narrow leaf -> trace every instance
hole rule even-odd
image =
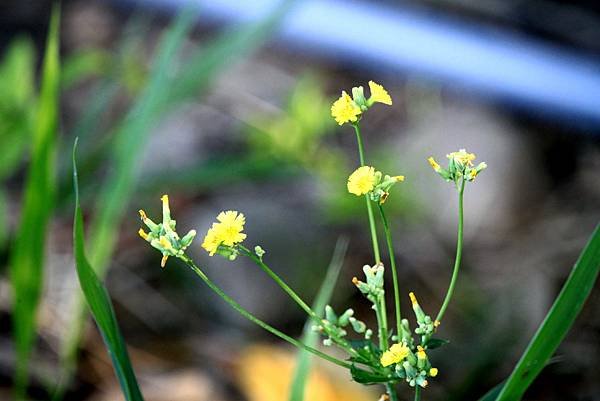
[[[36,318],[43,280],[43,265],[48,222],[52,213],[54,198],[55,153],[59,100],[59,8],[55,7],[52,12],[42,71],[41,90],[32,140],[31,163],[27,173],[21,218],[10,257],[10,272],[14,298],[14,310],[13,315],[14,337],[17,360],[15,383],[15,398],[19,399],[24,396],[28,378],[28,365],[35,338],[36,326]]]
[[[525,392],[541,371],[560,344],[573,324],[594,286],[600,269],[600,225],[598,225],[580,256],[552,307],[519,361],[496,399],[498,401],[513,401],[520,400]]]
[[[324,280],[319,290],[312,307],[319,317],[322,317],[325,306],[330,300],[341,269],[348,245],[348,240],[344,238],[340,238],[337,242],[335,249]],[[289,401],[304,401],[304,396],[305,388],[310,370],[311,360],[311,354],[304,350],[298,350],[297,363],[290,389]],[[303,331],[302,342],[314,348],[320,336],[312,330],[313,321],[309,318],[305,324]]]
[[[86,257],[84,247],[84,239],[83,220],[79,200],[79,193],[76,160],[75,162],[76,141],[73,150],[73,175],[75,195],[75,210],[73,232],[73,240],[77,274],[82,291],[95,321],[99,329],[112,361],[115,372],[121,386],[122,391],[127,401],[139,401],[143,400],[129,357],[126,346],[120,331],[118,325],[110,298],[106,289],[93,270]]]

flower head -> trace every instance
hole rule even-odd
[[[355,122],[358,120],[358,116],[362,113],[361,109],[347,93],[343,91],[341,96],[335,101],[331,107],[331,114],[339,125],[350,122]]]
[[[346,91],[342,91],[341,96],[335,101],[331,107],[331,114],[339,125],[342,125],[349,122],[354,123],[358,121],[360,115],[371,107],[375,103],[382,103],[388,105],[392,105],[392,100],[389,94],[383,86],[372,81],[369,81],[369,88],[372,95],[367,99],[365,98],[364,91],[362,86],[353,87],[351,91],[352,97]]]
[[[371,80],[368,82],[371,94],[369,101],[370,104],[377,102],[382,103],[388,105],[392,105],[392,100],[389,94],[386,90],[382,85],[378,84]]]
[[[243,214],[236,211],[228,211],[224,211],[219,213],[217,217],[218,222],[214,223],[207,233],[201,246],[212,256],[216,253],[220,245],[232,247],[239,243],[243,242],[247,236],[243,231],[245,222],[245,218]]]
[[[384,352],[380,359],[382,366],[385,367],[398,363],[405,359],[410,353],[410,349],[406,345],[402,344],[393,344],[390,349]]]
[[[461,149],[457,152],[453,152],[449,154],[447,154],[447,158],[448,158],[452,161],[463,166],[473,166],[473,160],[475,160],[476,156],[475,154],[466,152],[466,150],[465,149]]]
[[[377,183],[377,177],[376,172],[374,168],[369,166],[362,166],[357,169],[349,176],[347,184],[347,188],[349,192],[355,195],[359,196],[367,194],[372,191]]]
[[[139,210],[140,217],[143,223],[149,228],[150,232],[147,232],[140,228],[138,232],[141,238],[150,243],[151,245],[162,253],[161,267],[165,266],[169,256],[181,258],[185,257],[185,251],[194,239],[196,234],[196,230],[190,230],[186,235],[181,238],[175,230],[176,225],[176,221],[171,218],[168,195],[161,196],[163,216],[162,222],[157,224],[150,219],[143,210]]]
[[[488,167],[484,161],[476,166],[475,167],[473,162],[476,158],[476,155],[472,153],[468,153],[465,149],[460,149],[459,151],[448,153],[447,157],[449,160],[447,168],[442,168],[433,157],[429,157],[428,161],[434,171],[447,181],[454,181],[458,190],[461,180],[466,181],[473,181],[481,171]]]

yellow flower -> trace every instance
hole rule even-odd
[[[201,246],[208,252],[210,256],[214,255],[218,249],[219,245],[233,246],[238,243],[241,243],[247,236],[243,232],[245,222],[245,218],[243,214],[236,211],[225,211],[220,213],[217,217],[218,222],[213,224],[207,233]]]
[[[345,91],[343,91],[341,96],[335,101],[331,107],[331,114],[339,125],[349,122],[357,122],[358,117],[361,113],[361,109]]]
[[[366,194],[373,190],[376,182],[376,177],[375,168],[368,166],[361,166],[351,174],[348,179],[347,186],[348,191],[353,194],[358,196]]]
[[[373,81],[369,81],[369,85],[371,96],[369,100],[370,103],[375,102],[379,102],[388,105],[392,105],[392,100],[390,96],[386,90],[382,85],[378,84]]]
[[[447,155],[448,158],[463,166],[473,166],[473,161],[474,159],[475,161],[476,155],[472,153],[467,153],[465,149],[461,149],[457,152],[453,152]]]
[[[418,346],[417,349],[417,358],[423,360],[427,359],[427,356],[425,351],[423,347],[422,346]]]
[[[245,222],[245,218],[243,214],[235,211],[220,212],[216,219],[221,223],[217,223],[215,226],[218,237],[224,245],[231,246],[242,241],[246,238],[246,234],[242,233]]]
[[[216,253],[221,242],[216,234],[215,227],[214,229],[215,224],[213,224],[213,227],[209,229],[207,233],[201,246],[208,252],[211,257]]]
[[[438,368],[436,368],[432,367],[429,371],[429,376],[432,377],[436,377],[438,374]]]
[[[409,348],[403,344],[393,344],[389,350],[385,351],[381,357],[380,361],[382,366],[386,367],[390,365],[395,364],[400,362],[408,356],[410,352]]]
[[[434,170],[435,171],[437,172],[440,171],[441,167],[440,166],[435,160],[433,157],[429,157],[428,160],[429,163]]]

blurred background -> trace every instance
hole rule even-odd
[[[29,398],[39,400],[116,400],[122,397],[101,337],[92,323],[81,325],[81,297],[72,255],[73,198],[70,154],[75,136],[79,138],[79,175],[90,259],[107,285],[144,394],[148,400],[286,401],[296,351],[244,321],[176,260],[160,269],[160,255],[137,236],[139,208],[159,217],[161,194],[168,193],[181,232],[194,228],[200,235],[189,252],[216,282],[258,316],[296,337],[300,335],[306,316],[255,266],[243,259],[232,262],[205,254],[198,244],[220,210],[236,209],[246,214],[249,245],[259,244],[267,251],[266,260],[306,301],[314,298],[340,235],[351,241],[332,303],[336,310],[352,306],[360,318],[374,324],[368,305],[349,282],[372,257],[364,203],[345,191],[346,177],[359,164],[352,127],[338,127],[330,116],[330,105],[342,90],[374,80],[389,89],[394,105],[374,107],[362,121],[368,162],[385,172],[406,175],[406,182],[395,187],[387,204],[395,240],[404,310],[409,308],[408,292],[414,290],[427,313],[438,311],[450,278],[456,240],[457,192],[433,173],[426,160],[464,147],[490,166],[465,193],[465,246],[461,278],[439,335],[452,342],[431,357],[441,373],[424,394],[426,400],[475,400],[508,375],[553,301],[600,215],[600,5],[586,1],[531,0],[348,1],[320,0],[277,1],[75,0],[62,2],[60,28],[60,109],[55,161],[49,167],[57,179],[43,256],[42,290],[30,363]],[[15,317],[9,267],[12,245],[19,231],[25,181],[30,166],[35,107],[40,99],[40,71],[53,2],[6,0],[0,6],[0,306],[0,400],[10,400],[17,361],[11,327]],[[595,290],[555,358],[527,393],[526,400],[600,400],[600,293]],[[306,400],[377,400],[382,389],[353,384],[347,372],[316,361]]]

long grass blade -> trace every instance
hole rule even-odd
[[[83,220],[79,200],[79,194],[77,170],[75,157],[76,147],[76,141],[73,150],[73,176],[75,195],[75,208],[73,232],[73,243],[77,273],[82,291],[95,321],[99,329],[112,361],[115,372],[121,386],[122,391],[127,401],[139,401],[143,400],[129,357],[126,346],[119,328],[108,292],[97,276],[89,263],[85,254]]]
[[[14,337],[17,360],[15,376],[15,387],[16,399],[23,399],[28,379],[28,366],[35,338],[37,312],[43,280],[43,264],[48,222],[52,213],[54,194],[55,168],[55,152],[59,102],[59,8],[55,7],[52,12],[42,71],[41,89],[32,141],[31,161],[26,180],[20,225],[13,245],[10,260],[10,272],[14,295],[14,308],[13,315]]]
[[[154,125],[161,116],[183,101],[200,93],[202,89],[206,89],[223,68],[235,58],[247,53],[257,47],[283,16],[283,6],[277,9],[266,21],[250,25],[247,30],[226,34],[207,49],[199,51],[186,62],[179,73],[171,78],[172,62],[193,22],[193,13],[188,9],[182,13],[175,24],[166,34],[147,86],[136,103],[116,131],[113,152],[113,168],[98,198],[98,214],[92,225],[91,236],[94,245],[90,253],[90,261],[101,278],[105,273],[118,236],[119,224],[136,184],[137,170],[144,146]],[[78,345],[81,332],[81,318],[77,317],[63,345],[63,361],[73,360]]]
[[[337,243],[323,283],[320,288],[312,307],[319,317],[323,317],[325,306],[330,300],[340,272],[348,246],[348,240],[345,238],[340,238]],[[299,350],[298,353],[296,367],[290,388],[289,401],[303,401],[307,380],[310,372],[312,355],[304,350]],[[313,320],[308,318],[303,330],[302,342],[314,348],[320,336],[312,330]]]
[[[141,155],[142,148],[155,117],[156,105],[160,102],[161,92],[166,90],[168,66],[179,49],[191,27],[193,19],[191,13],[183,12],[165,34],[159,47],[148,85],[116,132],[117,140],[113,149],[114,159],[112,163],[114,167],[102,189],[98,201],[99,213],[93,222],[90,235],[93,243],[90,254],[90,262],[99,277],[104,277],[110,256],[118,237],[119,222],[130,197],[135,178],[135,167]],[[82,299],[77,298],[74,315],[61,345],[61,355],[62,373],[54,399],[60,400],[75,364],[75,360],[84,324],[85,312]]]
[[[558,347],[570,329],[594,286],[600,270],[600,223],[596,228],[589,241],[577,260],[567,280],[549,312],[503,387],[495,401],[513,401],[520,400],[526,391],[541,371]]]

